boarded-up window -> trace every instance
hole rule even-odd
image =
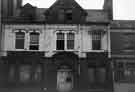
[[[37,81],[41,81],[42,77],[42,66],[40,64],[36,66],[35,69],[34,80]]]
[[[106,78],[106,73],[105,68],[100,68],[96,69],[96,79],[98,83],[104,83]]]
[[[135,63],[131,62],[124,62],[120,61],[122,62],[116,62],[115,67],[115,78],[116,82],[122,82],[120,81],[129,82],[134,82],[135,80],[135,70],[134,66],[135,68]]]
[[[23,32],[16,32],[16,41],[15,48],[18,49],[24,49],[25,36],[25,33]]]
[[[101,84],[105,82],[106,77],[106,73],[105,68],[99,67],[89,67],[88,70],[88,74],[89,82],[92,83],[97,83]]]
[[[14,64],[11,64],[9,68],[9,73],[8,71],[9,75],[8,73],[9,77],[9,82],[13,82],[17,80],[20,80],[18,82],[28,83],[33,82],[39,82],[43,79],[42,74],[43,76],[43,68],[41,64],[34,64],[36,65],[28,64],[20,64],[19,66]]]
[[[31,73],[32,67],[29,65],[21,65],[19,71],[20,71],[19,74],[20,78],[19,76],[20,80],[20,81],[25,82],[27,82],[31,80]]]
[[[89,68],[88,71],[88,75],[89,81],[90,83],[94,83],[95,81],[95,69],[93,68]]]

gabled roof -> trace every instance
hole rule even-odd
[[[29,3],[27,3],[21,8],[34,8],[34,6]]]
[[[83,10],[83,8],[74,0],[56,0],[56,2],[54,2],[54,4],[49,8],[47,9],[57,8],[55,7],[64,8],[76,8],[74,7],[79,8]]]
[[[70,9],[77,8],[81,10],[85,13],[86,13],[84,9],[74,0],[56,0],[56,2],[53,2],[55,3],[51,5],[47,10],[47,12],[53,9],[57,9],[55,8],[61,9],[59,8]]]
[[[50,11],[52,9],[59,8],[57,9],[62,8],[67,8],[65,9],[70,8],[70,9],[73,8],[78,8],[82,11],[84,12],[82,13],[87,13],[86,19],[86,23],[94,23],[92,22],[97,23],[109,23],[110,21],[108,16],[108,12],[107,12],[103,10],[86,9],[84,9],[74,0],[56,0],[56,2],[49,8],[37,8],[28,3],[26,4],[21,8],[20,9],[19,11],[20,13],[23,9],[24,7],[27,12],[29,12],[30,11],[31,13],[31,8],[34,8],[35,10],[35,19],[33,21],[37,22],[36,23],[40,22],[38,23],[44,23],[47,21],[45,20],[46,14],[43,13]],[[8,19],[5,20],[9,22],[10,21],[14,23],[15,22],[20,23],[18,22],[22,23],[20,22],[25,22],[25,21],[29,23],[29,22],[31,23],[30,21],[24,18],[18,13],[18,15],[14,17],[11,17]],[[113,24],[112,22],[113,26],[115,23]]]

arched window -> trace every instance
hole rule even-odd
[[[35,32],[31,32],[33,33],[30,33],[30,44],[29,49],[32,50],[38,50],[39,48],[39,33]]]
[[[25,37],[25,33],[23,32],[16,32],[16,39],[15,48],[18,49],[24,49]]]

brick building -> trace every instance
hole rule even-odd
[[[125,54],[119,52],[121,48],[117,47],[123,44],[120,43],[121,39],[118,33],[121,32],[133,32],[133,24],[128,21],[119,21],[113,20],[113,15],[112,0],[105,0],[104,3],[103,9],[98,10],[84,9],[74,0],[57,0],[51,7],[47,8],[39,8],[35,7],[28,3],[21,7],[21,0],[19,0],[18,4],[14,3],[13,12],[6,17],[2,16],[1,35],[1,42],[0,59],[1,63],[0,72],[1,90],[7,92],[30,92],[28,91],[37,92],[42,92],[46,91],[48,92],[57,91],[62,92],[69,91],[76,92],[80,91],[97,92],[112,92],[116,89],[114,87],[116,86],[120,88],[117,84],[121,78],[120,77],[116,67],[118,62],[127,60],[133,61],[134,57],[130,57],[129,52]],[[133,34],[127,33],[129,40],[133,38]],[[7,14],[5,10],[2,15]],[[130,42],[126,40],[126,42],[132,43],[132,41]],[[117,42],[119,38],[120,42]],[[127,26],[126,23],[129,23]],[[10,8],[6,8],[7,10]],[[127,57],[123,56],[126,55]],[[118,44],[118,46],[115,45]]]

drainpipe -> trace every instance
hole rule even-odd
[[[108,32],[108,58],[111,58],[111,43],[110,30],[110,25],[109,24],[107,30],[108,28],[107,34]]]
[[[78,74],[80,77],[80,58],[79,56],[78,67]],[[79,42],[79,54],[81,53],[81,49],[80,51],[82,43],[83,42]],[[82,40],[82,37],[80,33],[80,24],[78,26],[78,30],[79,32],[78,32],[80,35]],[[81,44],[80,45],[80,43],[81,43]]]

